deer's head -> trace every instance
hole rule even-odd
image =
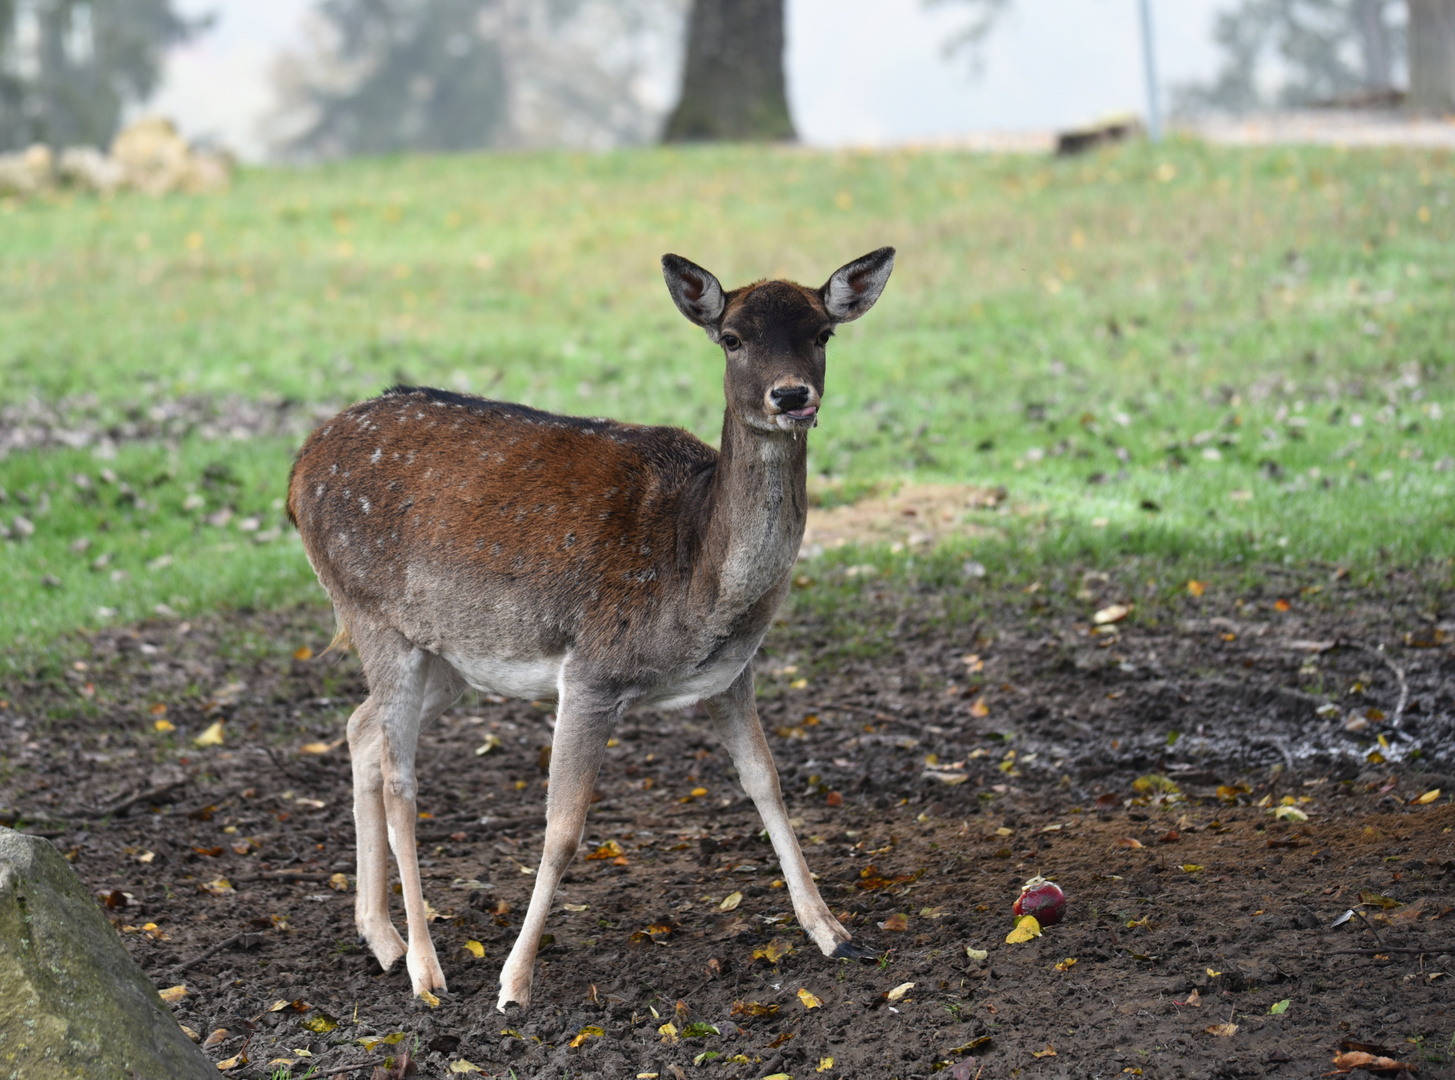
[[[745,426],[767,432],[800,430],[814,425],[823,395],[827,344],[837,326],[862,316],[878,299],[892,272],[895,250],[886,246],[838,269],[818,290],[781,280],[760,282],[725,293],[715,275],[678,255],[666,254],[662,260],[664,277],[678,309],[692,322],[704,328],[710,339],[722,347],[726,358],[725,392],[729,411]]]

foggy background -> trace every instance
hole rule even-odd
[[[1018,0],[985,40],[978,72],[967,54],[946,55],[945,45],[966,22],[967,12],[955,4],[927,7],[919,0],[788,0],[786,66],[790,107],[801,141],[815,146],[881,144],[952,137],[976,131],[1060,128],[1118,111],[1146,112],[1136,0]],[[280,54],[305,47],[311,0],[181,0],[176,9],[191,15],[216,14],[215,27],[170,51],[160,88],[150,102],[132,112],[159,112],[174,119],[186,136],[220,143],[252,161],[266,156],[270,116],[278,110],[277,69]],[[1236,6],[1234,0],[1163,0],[1153,8],[1163,85],[1212,78],[1221,57],[1212,35],[1215,14]],[[631,82],[636,99],[657,124],[675,102],[682,59],[681,27],[686,3],[661,3],[662,19],[639,43],[644,70]]]

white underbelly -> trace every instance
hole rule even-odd
[[[687,672],[664,681],[656,690],[635,704],[639,708],[654,708],[666,710],[689,707],[697,702],[720,694],[732,684],[746,665],[746,660],[741,657],[732,656],[722,658],[701,669]]]
[[[494,693],[507,697],[525,699],[551,699],[557,696],[561,671],[566,659],[566,655],[531,659],[519,659],[488,657],[464,657],[448,653],[441,654],[475,690]]]

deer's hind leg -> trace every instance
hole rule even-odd
[[[415,755],[419,731],[457,699],[465,684],[447,663],[436,656],[414,647],[397,634],[388,631],[358,645],[372,692],[350,720],[349,733],[354,773],[358,868],[356,925],[383,968],[388,969],[400,955],[406,955],[414,993],[446,987],[429,935],[419,875],[414,830],[416,803]],[[387,851],[391,847],[398,863],[409,931],[408,948],[388,918]]]

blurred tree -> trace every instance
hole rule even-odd
[[[210,19],[185,19],[174,10],[171,0],[0,0],[0,151],[42,142],[57,148],[75,145],[107,145],[116,132],[125,105],[146,99],[158,83],[164,52],[170,45],[205,27]]]
[[[982,45],[1000,18],[1011,5],[1012,0],[924,0],[926,7],[936,7],[951,3],[970,9],[970,17],[966,24],[945,43],[945,50],[948,55],[965,54],[969,56],[972,68],[977,74],[983,64]]]
[[[1296,106],[1326,103],[1394,100],[1395,65],[1404,55],[1404,26],[1395,18],[1405,10],[1404,0],[1244,0],[1238,8],[1218,14],[1213,35],[1225,54],[1222,67],[1213,83],[1185,85],[1175,91],[1175,110],[1185,114],[1210,110],[1240,112],[1279,105]],[[1284,75],[1274,91],[1268,63],[1276,57]]]
[[[640,85],[644,68],[661,65],[650,55],[661,37],[678,37],[681,0],[320,0],[314,6],[316,41],[308,54],[282,56],[275,73],[282,102],[272,137],[285,156],[326,157],[406,151],[455,151],[494,146],[582,145],[598,148],[653,138],[661,115]]]
[[[686,54],[680,99],[666,126],[665,141],[744,140],[791,140],[797,137],[787,107],[783,64],[784,42],[784,0],[694,0],[688,21]]]
[[[1409,0],[1410,73],[1411,77],[1410,102],[1416,109],[1444,114],[1455,114],[1455,0]]]

